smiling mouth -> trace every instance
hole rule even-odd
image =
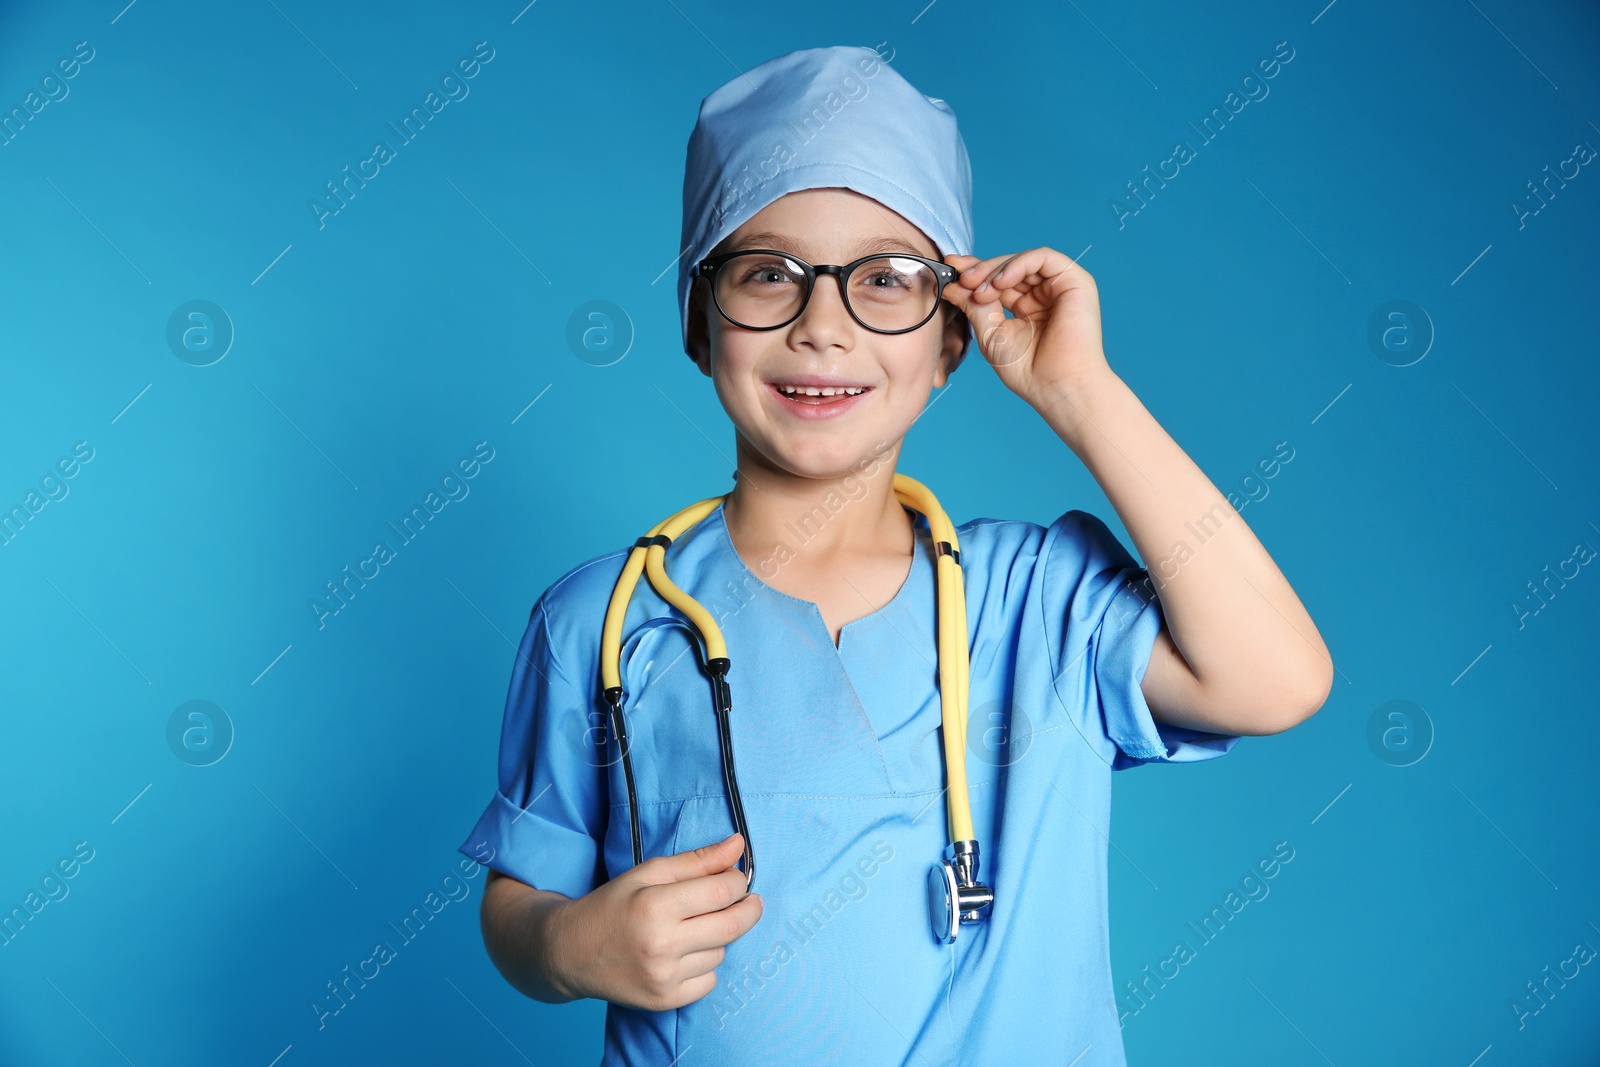
[[[842,403],[863,395],[871,390],[871,387],[822,387],[788,386],[770,383],[770,387],[781,397],[791,402],[812,407],[821,407]]]

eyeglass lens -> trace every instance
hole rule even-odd
[[[806,297],[806,275],[800,265],[788,257],[760,251],[730,257],[716,272],[716,298],[725,315],[740,326],[757,329],[775,327],[796,317]],[[851,272],[844,294],[848,308],[869,328],[888,331],[911,329],[930,316],[941,295],[936,273],[925,264],[905,256],[883,255],[862,262]]]

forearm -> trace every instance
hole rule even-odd
[[[1033,405],[1093,475],[1126,527],[1155,585],[1169,633],[1210,707],[1253,715],[1263,721],[1279,716],[1286,696],[1312,710],[1327,692],[1333,664],[1323,640],[1291,586],[1240,515],[1163,428],[1122,379],[1108,369],[1085,380],[1046,389]]]
[[[571,900],[560,893],[541,890],[504,876],[495,878],[486,886],[480,916],[485,945],[490,959],[511,986],[532,999],[553,1004],[580,999],[557,972],[550,947],[559,909]]]

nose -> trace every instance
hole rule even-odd
[[[831,295],[824,298],[829,305],[828,309],[831,315],[843,314],[845,318],[850,318],[845,291],[845,283],[839,272],[835,271],[826,272],[819,270],[800,317],[801,321],[811,314],[813,308],[822,289],[828,289]],[[834,284],[830,287],[823,284],[830,276]]]

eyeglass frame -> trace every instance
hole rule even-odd
[[[959,272],[943,262],[909,252],[875,252],[843,265],[812,265],[792,253],[774,249],[752,248],[740,249],[703,259],[691,270],[691,277],[707,277],[714,305],[725,320],[742,329],[768,331],[785,327],[797,320],[809,305],[819,274],[833,275],[839,287],[842,302],[853,319],[865,329],[879,334],[896,335],[914,331],[926,325],[945,301],[942,295],[943,289],[956,280]],[[799,307],[790,318],[773,326],[761,327],[747,326],[735,320],[721,307],[714,276],[716,271],[728,261],[738,256],[764,253],[779,256],[797,264],[803,269],[806,279],[806,290]],[[940,296],[923,320],[912,326],[897,330],[884,330],[868,325],[857,314],[847,295],[847,283],[852,272],[867,261],[887,257],[909,258],[928,266],[939,280]]]

